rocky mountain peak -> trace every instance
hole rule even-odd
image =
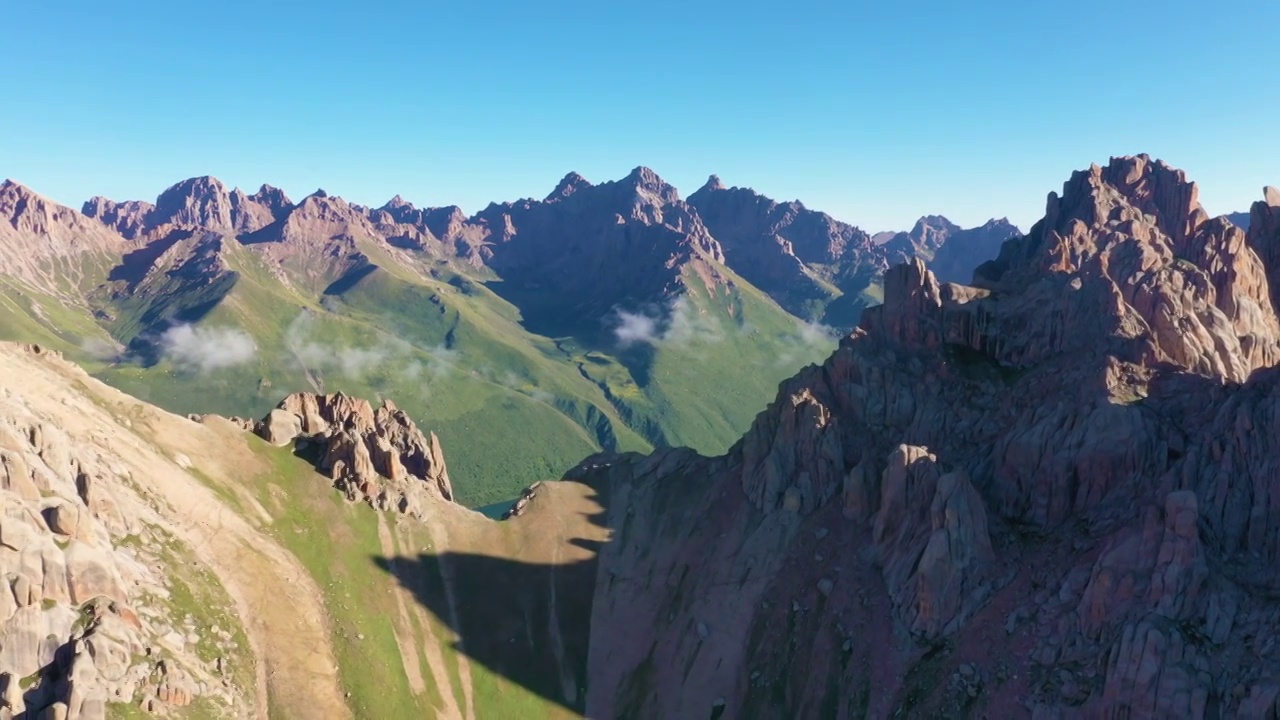
[[[557,185],[555,189],[546,197],[546,201],[551,201],[557,199],[565,198],[582,189],[593,187],[592,184],[577,172],[569,172]]]
[[[454,239],[462,229],[467,220],[465,212],[459,207],[455,205],[432,208],[428,208],[423,211],[423,224],[434,237],[441,239]]]
[[[1264,202],[1268,207],[1275,208],[1280,207],[1280,190],[1272,186],[1266,186],[1264,189]]]
[[[0,218],[5,218],[16,230],[42,234],[47,233],[54,222],[59,206],[37,194],[24,185],[7,178],[0,186]]]
[[[922,236],[928,233],[941,231],[950,232],[954,232],[962,229],[943,215],[927,215],[919,218],[913,227],[911,233]]]
[[[114,229],[128,240],[136,238],[148,229],[148,220],[156,209],[153,204],[143,201],[134,201],[116,202],[100,196],[95,196],[83,204],[82,213],[88,217],[93,218]]]
[[[719,176],[712,173],[699,191],[715,192],[727,189]]]
[[[634,190],[639,198],[655,205],[659,205],[680,201],[680,197],[676,188],[665,181],[655,172],[647,167],[641,166],[636,168],[623,180],[622,184]]]
[[[181,226],[191,226],[212,229],[229,229],[233,228],[231,196],[225,185],[219,179],[209,176],[201,176],[182,181],[166,189],[157,199],[149,225],[170,224]]]
[[[1124,360],[1141,363],[1170,362],[1189,371],[1235,381],[1243,380],[1254,369],[1280,362],[1280,331],[1262,259],[1247,246],[1245,233],[1224,220],[1209,222],[1183,172],[1141,156],[1113,159],[1109,167],[1074,173],[1060,198],[1051,194],[1046,215],[1025,238],[1004,243],[998,258],[978,268],[974,283],[983,288],[1030,297],[1066,282],[1080,291],[1055,294],[1057,306],[1071,315],[1053,320],[1073,326],[1078,346],[1097,347],[1122,339],[1131,346]],[[1046,336],[1027,335],[1018,341],[1019,352],[1036,358],[1065,347],[1054,333],[1043,327]],[[1024,323],[1044,314],[1030,305],[1016,312]],[[1014,303],[1004,303],[1002,312],[1013,312]],[[1089,306],[1092,319],[1077,315]],[[1067,311],[1067,305],[1079,302],[1079,308]],[[1015,333],[1003,333],[1006,345]]]
[[[10,179],[0,184],[0,221],[4,221],[14,233],[26,238],[39,237],[57,240],[54,245],[43,244],[33,247],[15,241],[7,250],[26,255],[28,260],[50,253],[58,254],[76,247],[106,248],[118,244],[120,238],[102,230],[96,223],[92,223],[81,213],[38,194],[22,184]],[[0,233],[6,229],[0,225]]]
[[[895,234],[881,245],[884,252],[888,254],[891,262],[900,262],[916,257],[932,259],[949,240],[963,229],[942,215],[928,215],[920,217],[909,232]]]
[[[1076,220],[1092,225],[1141,219],[1143,215],[1154,218],[1157,228],[1176,243],[1181,243],[1209,218],[1198,201],[1198,187],[1187,179],[1186,173],[1159,160],[1153,161],[1146,153],[1133,156],[1112,157],[1106,168],[1093,164],[1088,171],[1077,171],[1064,186],[1062,195],[1050,194],[1046,218],[1059,227]]]
[[[308,221],[316,221],[352,223],[367,225],[368,220],[349,203],[339,196],[332,196],[325,194],[311,194],[306,197],[289,213],[287,222],[291,224]]]
[[[271,208],[276,211],[282,211],[293,205],[292,201],[282,189],[266,184],[262,184],[258,191],[248,198],[253,201]]]
[[[26,186],[11,179],[6,179],[0,186],[0,198],[5,203],[4,207],[9,211],[5,214],[16,216],[18,212],[42,210],[45,203],[43,198]]]
[[[413,204],[405,200],[401,195],[397,194],[391,199],[375,211],[368,213],[361,213],[373,215],[378,212],[385,213],[395,222],[416,225],[420,225],[423,219],[424,211],[419,211]],[[353,205],[353,209],[360,210]]]

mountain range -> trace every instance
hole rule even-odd
[[[891,263],[916,254],[935,263],[939,272],[964,279],[1018,229],[1001,220],[965,232],[942,218],[928,217],[899,239],[877,247],[867,233],[796,202],[778,203],[746,188],[727,188],[715,177],[687,199],[652,171],[641,166],[619,181],[594,184],[570,172],[545,199],[491,204],[470,217],[457,207],[419,208],[397,196],[379,208],[362,207],[319,190],[297,201],[267,184],[251,195],[211,177],[190,178],[163,191],[154,202],[93,197],[77,212],[10,180],[0,186],[0,338],[41,343],[83,363],[97,378],[171,411],[260,416],[284,391],[346,392],[371,399],[393,397],[412,413],[437,418],[452,453],[460,498],[475,506],[507,500],[532,480],[558,474],[592,451],[688,446],[713,454],[726,450],[785,377],[826,354],[879,295],[881,278]],[[491,453],[484,431],[520,429],[503,454]]]
[[[168,412],[118,391],[46,346],[0,342],[0,574],[0,715],[95,719],[153,712],[186,717],[1044,717],[1270,717],[1279,713],[1280,511],[1280,190],[1265,188],[1245,231],[1227,217],[1210,218],[1184,172],[1141,154],[1079,170],[1046,199],[1045,217],[958,283],[941,280],[922,256],[955,229],[936,217],[878,243],[912,253],[880,274],[883,303],[868,307],[822,363],[800,368],[722,454],[677,447],[592,453],[556,480],[532,483],[494,519],[466,508],[445,420],[403,408],[342,393],[288,392],[257,419]],[[398,277],[414,261],[356,233],[409,223],[316,194],[271,216],[185,202],[171,215],[133,204],[111,226],[29,196],[6,205],[20,232],[45,239],[6,256],[10,332],[40,334],[73,349],[86,329],[127,327],[169,293],[185,319],[215,299],[204,319],[255,299],[306,298],[307,287],[347,323],[430,282],[433,267],[459,292],[440,301],[460,314],[498,307],[454,299],[499,296],[534,308],[536,277],[492,261],[520,251],[558,281],[590,287],[555,258],[533,258],[573,225],[590,226],[630,252],[656,246],[673,264],[632,266],[647,287],[758,326],[765,307],[798,323],[727,264],[736,251],[772,244],[806,264],[797,298],[851,266],[852,235],[833,230],[824,265],[801,240],[817,217],[762,201],[756,222],[727,223],[703,193],[691,212],[655,195],[608,226],[583,198],[632,191],[569,178],[549,200],[489,207],[474,220],[451,213],[459,234],[420,276]],[[519,452],[524,426],[477,428],[493,455]],[[163,359],[137,376],[175,365],[174,349],[214,325],[167,325],[190,329],[156,341]],[[310,222],[343,228],[323,250],[288,248]],[[632,322],[632,342],[694,330]],[[224,229],[194,231],[156,219],[183,215]],[[350,290],[387,273],[376,304]],[[529,322],[565,323],[585,338],[599,327],[531,313]],[[92,306],[95,316],[40,303],[47,296]],[[609,287],[610,311],[643,297]],[[590,318],[606,304],[578,296],[575,307]],[[429,298],[406,317],[433,317]],[[477,274],[443,274],[457,262]]]

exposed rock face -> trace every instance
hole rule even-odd
[[[1029,302],[999,302],[989,299],[964,304],[964,317],[945,321],[968,338],[951,339],[979,350],[992,338],[1001,345],[992,353],[1002,362],[1021,366],[1064,351],[1069,345],[1093,349],[1119,341],[1129,347],[1117,357],[1149,365],[1166,361],[1193,371],[1241,381],[1254,369],[1274,364],[1280,355],[1276,340],[1280,331],[1263,262],[1245,241],[1245,233],[1221,219],[1210,220],[1198,203],[1196,187],[1184,174],[1146,156],[1113,159],[1108,166],[1075,173],[1060,196],[1050,193],[1046,215],[1023,240],[1006,244],[998,259],[979,267],[973,283],[981,288],[1015,294]],[[1037,305],[1048,302],[1056,306],[1047,319]]]
[[[124,238],[135,239],[149,229],[148,220],[155,207],[152,203],[141,201],[127,201],[118,203],[100,196],[95,196],[83,204],[82,213],[87,217],[96,219],[120,233]]]
[[[616,307],[631,309],[678,293],[689,276],[712,288],[725,282],[713,264],[725,260],[720,244],[712,237],[696,211],[682,200],[677,191],[648,168],[638,167],[622,180],[593,185],[574,173],[566,177],[545,201],[526,200],[514,203],[492,204],[470,219],[462,232],[486,264],[504,278],[503,290],[518,299],[531,292],[554,288],[566,302],[556,316],[596,325]]]
[[[123,547],[122,538],[149,535],[140,502],[124,490],[113,459],[76,444],[57,424],[43,419],[5,389],[0,399],[0,579],[0,717],[57,717],[72,720],[100,720],[107,717],[107,702],[138,704],[156,713],[187,704],[197,695],[219,695],[232,704],[231,685],[215,688],[193,681],[183,666],[196,660],[180,647],[172,648],[168,661],[154,655],[162,637],[180,622],[153,601],[169,584],[148,550]],[[34,347],[28,352],[50,355]]]
[[[801,202],[778,203],[748,188],[726,188],[717,176],[688,198],[716,239],[723,244],[726,263],[750,282],[771,295],[786,309],[800,316],[812,315],[812,305],[828,303],[832,284],[847,294],[856,294],[867,288],[888,265],[887,255],[876,247],[867,233],[853,226],[838,221],[826,214],[808,209]]]
[[[380,510],[392,510],[420,517],[432,501],[453,501],[453,491],[438,438],[433,432],[426,437],[405,413],[386,400],[376,411],[368,401],[340,394],[295,393],[287,397],[254,428],[254,432],[278,447],[294,442],[318,446],[318,469],[329,474],[337,487],[351,500],[362,500]]]
[[[867,311],[860,326],[826,362],[784,383],[776,400],[728,455],[710,459],[682,450],[593,457],[567,475],[602,488],[612,540],[600,550],[588,671],[587,715],[700,716],[717,707],[727,717],[885,716],[1182,717],[1264,716],[1277,710],[1280,645],[1259,640],[1280,620],[1280,509],[1268,499],[1280,473],[1280,372],[1274,366],[1279,333],[1261,244],[1267,209],[1256,208],[1249,238],[1224,221],[1207,219],[1183,173],[1139,155],[1079,173],[1049,202],[1046,218],[979,271],[976,288],[939,282],[918,258],[885,274],[885,305]]]
[[[1248,246],[1260,257],[1266,269],[1268,282],[1274,307],[1280,308],[1280,189],[1267,186],[1264,190],[1264,199],[1253,204],[1248,225],[1247,240]]]
[[[238,188],[229,191],[218,178],[203,176],[182,181],[166,189],[154,204],[143,201],[115,202],[99,196],[88,200],[81,209],[84,215],[98,220],[130,239],[145,235],[165,226],[211,230],[231,234],[253,233],[279,220],[293,205],[281,190],[265,185],[255,194],[247,195]]]
[[[689,203],[697,210],[714,237],[722,243],[727,264],[794,314],[848,328],[854,325],[863,306],[870,300],[862,295],[880,282],[883,273],[892,265],[919,257],[947,281],[968,282],[976,266],[997,256],[1002,243],[1020,232],[1005,219],[993,220],[978,228],[964,230],[943,216],[922,216],[910,232],[883,233],[873,237],[860,229],[806,207],[798,201],[780,204],[748,188],[726,188],[718,176],[712,176],[705,186],[689,197]],[[832,294],[832,286],[844,295],[837,300]]]
[[[157,199],[151,221],[153,226],[166,223],[181,226],[190,226],[212,229],[229,229],[233,227],[231,198],[226,187],[216,178],[205,176],[185,180],[165,190]]]
[[[231,218],[236,232],[243,234],[256,232],[282,219],[294,205],[282,190],[265,184],[254,195],[247,195],[238,188],[232,191],[229,198],[231,207]]]
[[[112,256],[122,252],[127,244],[119,235],[70,208],[58,204],[11,180],[0,183],[0,272],[58,297],[65,297],[65,286],[73,286],[84,281],[84,271],[79,262],[86,255]],[[59,268],[56,273],[49,272],[51,267]]]

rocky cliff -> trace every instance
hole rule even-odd
[[[1270,500],[1280,472],[1274,441],[1280,429],[1276,316],[1268,262],[1258,251],[1267,203],[1256,209],[1250,235],[1205,215],[1183,173],[1142,155],[1077,173],[1048,202],[1045,218],[979,271],[972,287],[941,283],[918,259],[888,271],[884,299],[826,362],[784,383],[777,398],[727,456],[706,459],[684,450],[593,458],[566,476],[603,488],[612,540],[601,548],[592,615],[586,715],[777,717],[941,716],[1258,717],[1278,712],[1280,647],[1265,638],[1280,617],[1277,601],[1280,512]]]

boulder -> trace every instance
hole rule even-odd
[[[256,433],[265,440],[273,445],[280,447],[290,444],[302,431],[302,425],[298,416],[282,409],[275,409],[270,412],[256,428]]]
[[[45,509],[44,516],[50,530],[59,535],[66,537],[75,536],[79,530],[80,522],[80,509],[71,504],[64,502],[58,502]]]

